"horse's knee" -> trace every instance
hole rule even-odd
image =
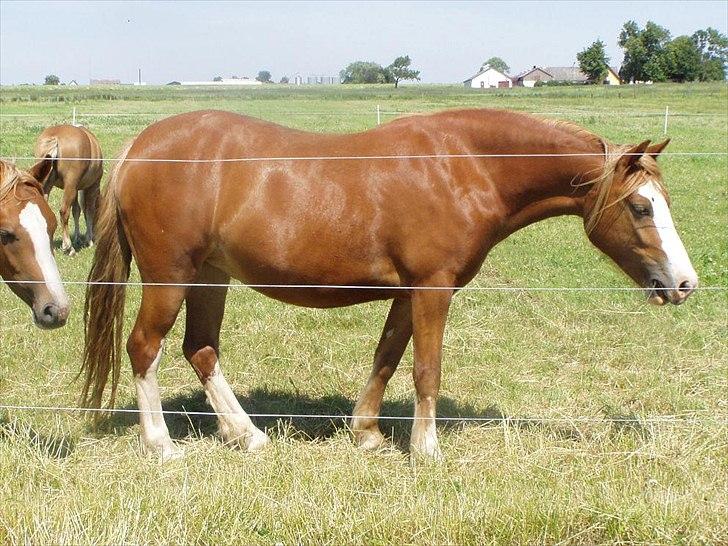
[[[149,339],[141,330],[135,329],[128,338],[126,347],[128,356],[129,356],[134,374],[143,377],[154,363],[158,361],[163,347],[162,340],[158,340],[156,343]]]
[[[186,358],[190,363],[202,383],[206,382],[214,372],[216,364],[218,363],[218,355],[214,348],[208,344],[202,344],[186,337],[183,343],[183,352]]]

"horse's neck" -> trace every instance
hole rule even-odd
[[[509,153],[520,157],[493,158],[495,170],[502,175],[492,180],[505,208],[506,215],[503,224],[501,237],[506,237],[519,229],[546,218],[567,214],[583,215],[583,198],[590,188],[590,183],[602,174],[604,165],[604,148],[601,142],[569,131],[555,129],[551,126],[525,128],[517,124],[500,130],[505,132],[514,131],[513,135],[484,135],[478,146],[480,153]],[[500,143],[505,136],[510,144],[508,150],[504,150]]]

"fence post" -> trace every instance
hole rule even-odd
[[[73,114],[72,125],[75,126],[76,126],[76,107],[74,107],[73,110]]]
[[[378,104],[376,108],[377,114],[377,125],[379,125],[381,124],[380,107]]]
[[[668,126],[669,106],[666,106],[665,111],[664,125],[664,129],[663,134],[667,136]]]

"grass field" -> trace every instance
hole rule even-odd
[[[271,448],[254,456],[228,449],[216,436],[212,417],[168,416],[171,434],[184,448],[186,457],[163,465],[139,454],[137,416],[119,413],[97,431],[78,413],[0,410],[0,543],[109,543],[366,544],[600,543],[727,544],[728,532],[728,292],[700,291],[684,306],[653,308],[637,292],[463,292],[455,298],[446,334],[439,416],[464,419],[443,422],[439,429],[445,463],[411,466],[406,450],[410,421],[388,421],[392,449],[365,454],[352,445],[344,420],[256,418],[274,439]],[[320,131],[360,131],[376,125],[376,112],[415,112],[467,106],[504,107],[535,112],[555,112],[618,143],[662,138],[664,108],[670,107],[670,151],[728,151],[728,88],[722,84],[609,88],[561,88],[482,93],[444,86],[294,88],[280,87],[249,90],[166,88],[1,88],[0,96],[0,157],[30,156],[35,137],[46,125],[70,121],[72,110],[97,135],[108,158],[149,123],[168,114],[202,108],[219,108],[248,113],[294,127]],[[244,408],[250,413],[347,414],[365,381],[388,306],[385,302],[327,311],[287,307],[244,288],[230,292],[222,335],[222,365]],[[0,289],[0,405],[76,406],[79,386],[75,381],[82,349],[83,286],[67,287],[74,307],[67,327],[45,333],[31,327],[28,309],[3,285]],[[494,249],[474,283],[479,286],[626,287],[631,284],[588,243],[577,218],[557,218],[524,229]],[[673,216],[703,285],[728,288],[728,161],[725,155],[661,158],[662,169],[673,200]],[[160,376],[165,410],[208,410],[197,379],[181,355],[182,319],[169,335]],[[386,392],[383,415],[408,417],[412,411],[411,348]],[[65,280],[84,280],[93,254],[84,249],[74,258],[56,254]],[[120,408],[137,408],[127,363],[120,393]],[[131,288],[125,317],[129,329],[139,302],[139,288]],[[553,419],[542,422],[502,421],[500,417]],[[493,418],[486,422],[467,422],[472,416]],[[660,416],[676,416],[667,422],[651,420]]]

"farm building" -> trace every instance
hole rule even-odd
[[[327,85],[338,84],[342,83],[340,77],[336,76],[313,75],[307,77],[307,84],[317,84],[321,85],[322,84]]]
[[[463,82],[466,88],[508,88],[513,87],[513,82],[511,78],[505,74],[487,65],[486,65],[476,74]]]
[[[543,69],[534,65],[532,68],[521,73],[514,77],[514,81],[515,85],[525,87],[534,87],[538,81],[549,81],[553,79],[553,76]]]
[[[540,81],[545,82],[551,81],[568,82],[575,84],[583,84],[588,82],[588,78],[577,66],[563,67],[541,67],[533,66],[532,68],[525,71],[514,78],[516,86],[533,87]],[[609,67],[604,83],[610,85],[619,85],[622,83],[615,68]]]
[[[180,85],[187,86],[235,86],[258,85],[262,85],[262,82],[246,77],[241,78],[223,78],[217,81],[182,81]]]
[[[117,79],[90,79],[90,85],[99,85],[103,86],[112,85],[121,85],[121,80]]]

